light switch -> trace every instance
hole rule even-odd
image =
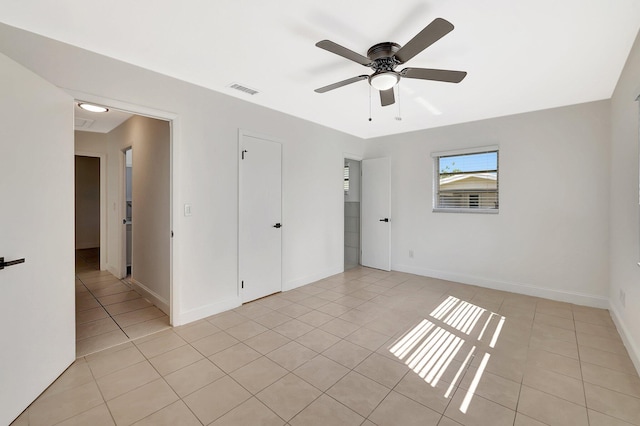
[[[184,216],[192,216],[192,208],[191,204],[184,204]]]

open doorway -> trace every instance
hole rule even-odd
[[[120,114],[125,118],[108,129],[100,128],[100,116],[84,119],[83,128],[76,127],[75,138],[76,152],[99,152],[106,160],[106,200],[101,208],[107,227],[106,243],[100,247],[100,252],[105,254],[106,262],[99,267],[82,259],[76,274],[76,326],[77,330],[76,355],[81,356],[170,327],[171,297],[171,122],[109,108],[109,112]]]
[[[345,158],[344,163],[344,239],[344,269],[347,270],[355,267],[360,264],[360,197],[361,165],[360,161],[351,159]]]
[[[74,171],[75,181],[75,247],[77,256],[82,258],[83,263],[95,268],[100,268],[100,162],[100,158],[96,157],[76,155]]]

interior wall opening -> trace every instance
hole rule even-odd
[[[361,162],[353,159],[345,159],[344,164],[344,215],[344,269],[347,270],[360,265],[360,255],[361,251],[360,244],[360,200]]]
[[[83,258],[85,262],[100,268],[100,247],[101,219],[100,210],[101,206],[100,191],[100,158],[82,155],[76,155],[74,168],[75,186],[75,247],[77,255]]]
[[[110,108],[106,113],[82,113],[76,105],[75,153],[94,153],[107,161],[104,169],[106,193],[100,211],[106,225],[106,243],[92,248],[94,257],[105,256],[104,264],[91,262],[91,256],[81,256],[77,251],[76,274],[76,354],[80,356],[97,351],[170,327],[171,294],[171,122]],[[82,212],[76,214],[76,223],[85,223],[87,219]],[[82,177],[80,187],[88,182]]]

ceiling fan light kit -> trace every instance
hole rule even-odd
[[[404,46],[391,42],[379,43],[368,49],[366,57],[329,40],[319,41],[316,46],[355,62],[373,69],[373,74],[354,77],[316,89],[316,93],[324,93],[368,78],[370,86],[379,91],[382,106],[387,106],[395,103],[393,87],[397,85],[402,77],[407,78],[457,83],[463,80],[467,73],[462,71],[418,68],[405,68],[399,72],[394,69],[398,66],[405,63],[453,30],[454,26],[449,22],[441,18],[436,18]]]
[[[398,83],[400,76],[396,72],[392,71],[385,71],[381,72],[377,72],[369,77],[369,82],[372,87],[380,91],[388,90],[394,87]]]

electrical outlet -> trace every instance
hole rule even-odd
[[[409,258],[413,258],[414,257],[414,253],[413,249],[410,249],[409,252]]]
[[[620,302],[623,308],[627,307],[626,306],[626,292],[625,294],[624,290],[620,289],[619,292],[619,296]]]

